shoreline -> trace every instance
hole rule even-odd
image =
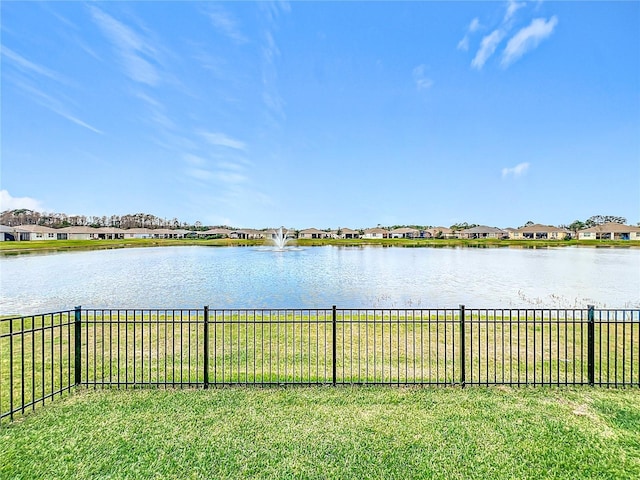
[[[362,247],[370,246],[385,247],[416,248],[506,248],[542,248],[575,246],[597,248],[640,248],[640,241],[606,240],[533,240],[463,239],[298,239],[291,242],[288,246],[310,247],[315,246],[331,246]],[[132,248],[175,246],[210,246],[215,247],[248,246],[270,246],[270,240],[204,239],[120,239],[118,240],[54,240],[11,242],[0,242],[0,256],[6,256],[37,252],[54,252]]]

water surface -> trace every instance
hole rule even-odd
[[[410,308],[453,307],[463,304],[473,308],[494,307],[583,307],[590,303],[603,307],[640,307],[640,250],[568,247],[531,249],[509,248],[439,248],[313,247],[280,251],[265,247],[228,247],[178,246],[22,255],[0,258],[0,314],[32,313],[72,308],[77,305],[100,308],[190,308],[208,305],[213,308],[329,308],[334,304],[341,308],[383,307]]]

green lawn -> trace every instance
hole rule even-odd
[[[235,388],[205,390],[82,390],[0,429],[0,478],[337,478],[445,478],[511,478],[640,478],[640,390],[632,389],[469,388],[421,389],[369,387]]]

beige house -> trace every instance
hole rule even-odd
[[[229,232],[229,238],[246,240],[247,239],[257,239],[264,238],[265,236],[264,232],[252,229],[242,229]]]
[[[339,238],[348,239],[355,239],[360,237],[360,235],[359,231],[348,228],[342,228],[341,227],[340,232]]]
[[[20,226],[14,227],[16,234],[16,240],[29,241],[54,240],[63,239],[67,238],[65,233],[57,229],[39,225],[22,225]]]
[[[60,228],[60,232],[65,233],[67,239],[72,240],[89,240],[97,238],[97,234],[96,229],[91,227],[85,226],[69,226],[69,227]]]
[[[200,231],[196,232],[197,236],[201,238],[207,237],[220,238],[229,238],[231,234],[231,230],[224,228],[214,228],[204,231]]]
[[[425,231],[425,236],[428,238],[458,238],[454,231],[447,227],[435,227],[429,229]]]
[[[298,238],[303,239],[314,239],[329,238],[329,233],[315,228],[308,228],[310,229],[301,230],[298,235]]]
[[[599,240],[603,239],[614,240],[640,240],[640,227],[635,227],[617,223],[604,223],[606,224],[596,226],[578,231],[578,239],[583,240]]]
[[[389,238],[389,231],[385,229],[377,227],[375,228],[365,229],[362,238],[369,239],[374,239]]]
[[[399,228],[389,231],[389,238],[416,238],[420,237],[420,231],[416,229],[407,227]]]
[[[524,227],[515,230],[510,233],[510,238],[518,240],[535,240],[539,239],[558,240],[562,240],[570,236],[571,232],[566,229],[547,225],[536,224]]]
[[[132,228],[123,230],[123,238],[152,238],[152,234],[153,230],[146,228]]]

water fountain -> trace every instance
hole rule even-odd
[[[288,230],[285,230],[281,227],[275,231],[275,235],[272,240],[277,250],[284,250],[284,248],[290,239],[288,237]]]

